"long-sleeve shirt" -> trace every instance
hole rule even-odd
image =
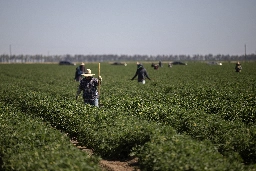
[[[75,77],[74,79],[77,81],[80,81],[82,79],[81,74],[85,73],[85,67],[84,66],[80,66],[76,68]]]
[[[77,97],[81,92],[82,90],[83,92],[83,99],[88,100],[95,100],[93,99],[98,98],[98,92],[97,87],[99,84],[99,80],[96,78],[86,79],[88,78],[83,78],[81,81],[77,91]]]
[[[137,75],[138,77],[138,82],[142,82],[142,81],[146,79],[144,78],[149,78],[147,79],[151,80],[149,77],[145,68],[140,68],[139,70],[138,68],[133,78],[132,77],[132,81]]]

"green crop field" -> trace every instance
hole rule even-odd
[[[234,69],[235,63],[225,63],[221,66],[195,62],[190,62],[187,66],[176,65],[168,69],[166,62],[163,67],[156,70],[152,68],[150,63],[143,63],[152,80],[147,80],[145,85],[140,84],[135,80],[131,80],[136,70],[136,62],[123,66],[114,66],[107,63],[101,63],[100,72],[104,82],[100,87],[100,108],[83,104],[82,95],[76,102],[75,97],[78,83],[74,81],[75,70],[76,66],[60,66],[56,64],[0,64],[0,163],[0,170],[100,170],[98,166],[99,157],[109,159],[123,159],[136,156],[139,160],[139,169],[144,170],[199,170],[219,170],[223,171],[238,170],[256,170],[256,62],[250,62],[242,63],[243,71],[237,74]],[[70,138],[74,138],[83,146],[93,149],[95,156],[89,157],[68,143]],[[98,77],[98,63],[87,63],[85,68],[90,68]]]

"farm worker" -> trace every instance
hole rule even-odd
[[[163,62],[159,61],[159,67],[162,67],[162,63]]]
[[[168,67],[172,68],[170,67],[172,67],[172,63],[170,62],[169,61]]]
[[[82,76],[81,75],[85,73],[85,65],[83,62],[80,64],[81,65],[76,68],[75,77],[75,81],[80,82],[82,78]]]
[[[135,77],[138,76],[138,82],[144,84],[145,84],[145,78],[149,78],[147,79],[151,80],[148,75],[146,70],[143,66],[143,65],[137,62],[137,68],[136,72],[134,76],[131,80],[134,80]]]
[[[154,67],[155,70],[158,70],[159,66],[160,65],[155,64]]]
[[[241,62],[237,62],[235,68],[236,73],[237,72],[241,72],[242,68],[241,64],[239,63]]]
[[[98,101],[98,94],[97,85],[98,87],[100,83],[101,85],[102,79],[102,77],[100,76],[97,78],[95,78],[92,76],[96,74],[92,74],[90,69],[86,69],[88,70],[83,74],[81,75],[85,77],[80,81],[77,92],[76,99],[77,101],[79,94],[80,96],[81,91],[83,91],[83,95],[84,103],[87,104],[93,105],[97,107],[99,106]]]

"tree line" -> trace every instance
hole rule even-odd
[[[211,54],[205,55],[201,55],[197,54],[193,55],[117,55],[113,54],[91,55],[72,55],[68,54],[64,55],[54,55],[50,56],[36,55],[11,55],[4,54],[0,55],[0,63],[57,63],[61,61],[80,62],[106,62],[123,61],[127,62],[132,61],[252,61],[256,60],[256,54],[238,55],[225,55],[219,54],[215,55]]]

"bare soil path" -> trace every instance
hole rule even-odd
[[[140,169],[138,167],[138,160],[135,158],[131,159],[128,159],[124,161],[120,161],[102,160],[100,161],[100,165],[102,169],[102,171],[140,171]],[[93,151],[92,150],[82,146],[79,146],[78,142],[74,140],[71,140],[71,141],[76,147],[89,154],[89,155],[93,155]]]

